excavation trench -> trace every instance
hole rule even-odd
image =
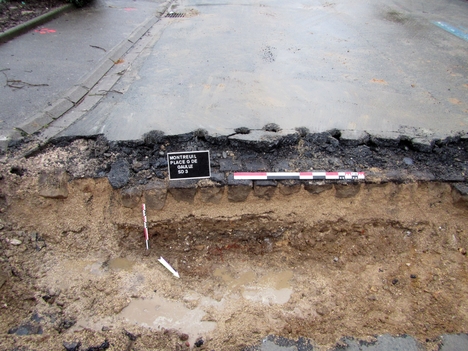
[[[269,199],[250,193],[244,202],[229,201],[227,186],[215,203],[206,202],[199,191],[191,201],[178,201],[168,192],[162,210],[148,209],[149,251],[145,248],[141,203],[144,197],[133,207],[124,206],[122,192],[111,187],[107,179],[76,179],[67,183],[67,195],[57,199],[45,197],[38,192],[37,177],[21,176],[10,172],[3,180],[1,247],[2,254],[0,343],[4,350],[19,346],[36,350],[61,350],[63,341],[71,348],[79,342],[85,347],[108,344],[114,350],[181,350],[198,345],[210,350],[240,350],[256,344],[267,335],[277,335],[292,339],[300,337],[309,338],[321,349],[333,348],[345,335],[367,340],[378,334],[411,334],[429,349],[437,349],[440,334],[465,332],[468,324],[467,209],[451,184],[433,182],[358,184],[359,191],[347,197],[338,197],[338,185],[327,186],[324,191],[312,193],[301,185],[297,192],[287,196],[278,191]],[[179,280],[157,261],[162,256],[180,273]]]

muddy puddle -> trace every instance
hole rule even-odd
[[[441,334],[466,332],[468,322],[467,209],[454,202],[451,185],[443,183],[362,184],[359,194],[349,198],[337,198],[331,189],[313,195],[303,189],[291,196],[278,195],[269,200],[252,196],[242,203],[233,203],[224,198],[217,204],[201,203],[197,197],[193,203],[179,202],[168,196],[164,210],[148,211],[150,249],[146,251],[140,205],[130,208],[122,206],[120,195],[104,179],[82,179],[69,182],[67,199],[47,199],[36,194],[33,184],[20,185],[8,199],[8,206],[2,214],[1,246],[2,258],[0,345],[5,349],[62,350],[62,343],[82,342],[82,349],[101,345],[107,339],[112,350],[185,350],[193,347],[211,350],[242,350],[259,343],[266,335],[276,335],[294,339],[301,337],[311,339],[320,351],[333,347],[345,335],[370,341],[377,334],[413,335],[429,349],[436,349],[437,339]],[[179,280],[157,261],[162,255],[180,275]],[[28,325],[29,335],[16,335],[15,328]]]
[[[166,329],[175,330],[181,333],[185,333],[189,336],[188,340],[190,344],[194,344],[198,338],[211,334],[212,331],[216,329],[216,322],[202,320],[206,314],[202,309],[205,305],[192,309],[187,308],[183,302],[174,301],[155,295],[155,297],[148,299],[135,299],[117,316],[123,319],[127,323],[132,323],[156,330],[162,330]]]
[[[134,264],[135,263],[125,258],[122,258],[118,257],[116,258],[110,259],[108,263],[108,267],[111,269],[120,270],[124,270],[131,271]]]

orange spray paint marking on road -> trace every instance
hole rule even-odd
[[[40,34],[47,34],[56,33],[56,30],[47,28],[40,28],[42,29],[37,29],[33,31]]]

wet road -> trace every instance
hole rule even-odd
[[[261,129],[266,123],[276,123],[285,130],[303,127],[315,132],[336,128],[342,130],[364,130],[371,133],[386,132],[426,135],[452,134],[468,129],[468,34],[468,2],[459,0],[369,1],[358,0],[318,1],[247,1],[243,0],[217,1],[189,0],[173,4],[171,11],[185,13],[185,18],[163,18],[150,33],[153,37],[150,45],[99,105],[61,135],[86,135],[102,133],[112,140],[126,140],[137,139],[150,130],[161,130],[168,134],[188,133],[202,127],[212,134],[229,135],[238,127]]]
[[[149,1],[141,0],[137,2],[125,0],[94,0],[91,6],[65,13],[54,20],[0,45],[0,140],[6,137],[14,129],[32,120],[37,113],[45,108],[51,109],[58,99],[62,98],[70,88],[83,86],[87,84],[83,79],[93,71],[119,43],[131,36],[132,32],[150,17],[154,18],[156,11],[162,7],[162,1],[157,0]],[[74,95],[68,103],[69,107],[81,97]],[[52,118],[39,120],[44,125],[49,124]]]

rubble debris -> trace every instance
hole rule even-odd
[[[130,176],[130,165],[126,159],[120,159],[111,165],[111,169],[108,175],[109,181],[113,188],[118,189],[128,184]]]
[[[82,345],[80,341],[74,342],[67,342],[65,341],[64,340],[63,345],[66,351],[79,351],[81,346]]]

